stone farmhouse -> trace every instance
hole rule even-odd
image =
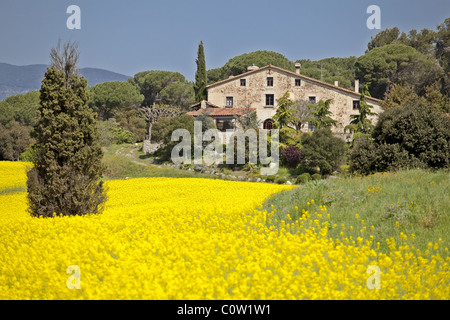
[[[296,63],[296,73],[271,65],[263,67],[250,66],[245,73],[211,84],[207,86],[208,100],[192,105],[193,111],[187,113],[195,117],[205,110],[215,120],[218,130],[224,132],[228,129],[234,128],[234,115],[238,116],[244,114],[250,110],[256,110],[258,120],[262,123],[260,128],[269,129],[273,128],[273,118],[277,109],[277,100],[288,91],[290,95],[290,99],[294,101],[305,101],[309,104],[314,104],[321,100],[332,99],[330,110],[333,114],[332,118],[337,121],[337,126],[332,128],[333,132],[344,139],[349,139],[348,135],[344,133],[344,129],[350,122],[350,116],[359,113],[358,108],[360,100],[359,80],[355,80],[355,90],[350,90],[340,87],[337,81],[334,85],[305,76],[300,73],[301,65]],[[372,112],[378,114],[382,112],[381,105],[381,100],[366,96],[367,103],[372,106]],[[301,131],[313,131],[314,127],[306,123],[302,125]],[[375,123],[378,117],[374,116],[370,119]]]

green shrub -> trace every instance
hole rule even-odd
[[[302,134],[302,153],[303,157],[302,161],[302,165],[312,172],[319,170],[322,175],[326,174],[330,174],[345,162],[346,149],[344,140],[334,136],[330,129],[320,129],[315,131],[314,131],[312,135],[306,134]]]
[[[312,180],[321,180],[321,175],[317,173],[316,173],[311,176]]]
[[[36,152],[34,145],[31,145],[29,149],[24,152],[20,155],[20,161],[25,162],[33,162],[34,157]]]
[[[157,150],[157,156],[163,161],[167,161],[171,159],[171,154],[174,147],[180,143],[180,141],[172,141],[171,137],[173,132],[178,129],[186,129],[190,134],[191,138],[191,142],[192,158],[194,147],[193,143],[194,141],[194,117],[184,114],[179,116],[167,119],[163,118],[159,120],[153,125],[152,132],[152,137],[156,132],[158,127],[161,123],[161,129],[160,135],[157,140],[152,139],[152,141],[161,142],[165,145]]]
[[[311,181],[311,175],[308,173],[304,173],[300,175],[299,175],[296,180],[296,184],[303,184],[308,182]]]
[[[273,182],[275,181],[277,177],[273,175],[270,175],[265,178],[266,182]]]
[[[410,106],[394,108],[384,112],[380,117],[372,135],[373,139],[362,137],[357,139],[350,156],[350,171],[364,174],[383,171],[395,171],[400,169],[423,168],[448,168],[450,164],[450,120],[423,102],[419,102]]]
[[[283,177],[277,177],[274,182],[278,184],[283,184],[287,182],[287,179]]]
[[[100,138],[100,144],[103,146],[108,146],[112,144],[135,143],[136,141],[136,136],[131,132],[123,128],[116,123],[114,119],[110,119],[112,120],[98,122],[98,130]]]
[[[417,102],[408,106],[391,109],[381,114],[378,122],[373,131],[373,138],[378,145],[386,144],[391,145],[398,144],[398,149],[402,152],[406,152],[411,160],[410,165],[415,165],[420,162],[431,168],[444,168],[450,166],[450,119],[444,116],[429,104],[422,102]]]
[[[343,174],[344,175],[348,175],[350,166],[348,165],[340,165],[339,168],[339,173]]]

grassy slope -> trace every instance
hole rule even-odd
[[[442,171],[432,172],[420,170],[413,170],[394,173],[377,174],[366,177],[340,178],[312,182],[290,191],[284,192],[271,198],[262,207],[270,211],[271,205],[275,207],[278,221],[285,220],[288,213],[294,220],[300,216],[303,209],[310,212],[319,211],[318,205],[326,205],[330,218],[330,225],[336,224],[336,228],[330,228],[329,235],[334,238],[339,236],[344,223],[346,236],[351,236],[355,239],[362,234],[361,229],[365,226],[367,230],[362,233],[368,238],[371,233],[374,237],[375,242],[380,242],[382,252],[387,250],[385,239],[393,237],[398,245],[402,243],[399,236],[400,231],[409,236],[415,235],[414,246],[421,250],[425,250],[429,242],[437,242],[440,237],[442,241],[438,253],[444,256],[448,254],[444,247],[450,247],[450,176],[448,171]],[[354,230],[349,230],[352,225]],[[375,230],[370,230],[373,225]],[[310,203],[314,198],[314,204]]]
[[[159,165],[154,163],[152,158],[145,155],[141,152],[137,146],[133,145],[113,145],[107,148],[103,148],[104,154],[103,162],[107,167],[105,176],[105,180],[109,180],[129,178],[146,177],[185,177],[208,178],[216,179],[217,176],[207,174],[203,174],[192,171],[180,170],[169,166]]]

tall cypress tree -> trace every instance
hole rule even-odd
[[[197,70],[195,76],[195,83],[194,87],[195,93],[195,99],[197,103],[203,100],[207,100],[207,89],[206,91],[207,79],[206,66],[204,50],[203,42],[201,41],[199,45],[198,52],[198,56],[196,61],[197,65]]]
[[[52,62],[51,67],[47,69],[40,91],[40,97],[41,105],[39,109],[40,119],[35,127],[36,151],[33,161],[34,166],[28,173],[27,183],[29,210],[32,216],[50,217],[54,215],[81,215],[101,212],[102,204],[106,199],[103,182],[99,181],[105,169],[101,163],[102,155],[97,129],[97,123],[95,113],[88,107],[87,80],[78,75],[76,64],[78,56],[75,45],[68,43],[62,52],[52,49]]]

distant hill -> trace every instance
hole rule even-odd
[[[22,66],[17,66],[0,62],[0,100],[2,100],[13,95],[21,94],[40,89],[42,80],[46,71],[47,65],[42,64]],[[106,70],[93,68],[81,68],[80,72],[88,81],[88,85],[92,86],[100,83],[112,81],[124,81],[131,77]]]

